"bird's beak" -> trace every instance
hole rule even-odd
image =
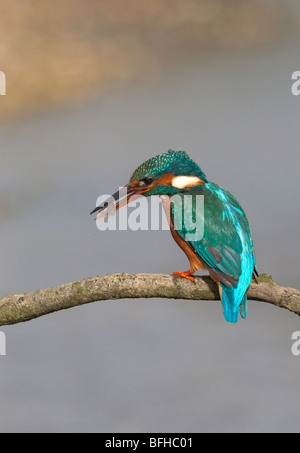
[[[96,207],[90,214],[97,212],[99,212],[97,219],[104,217],[109,214],[109,208],[113,206],[113,210],[118,210],[122,207],[126,205],[131,201],[138,198],[145,192],[150,189],[147,187],[141,186],[136,186],[131,184],[127,184],[127,185],[120,189],[111,196],[104,202],[99,206]]]

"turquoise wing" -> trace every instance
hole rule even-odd
[[[242,208],[235,198],[227,191],[212,183],[208,183],[203,186],[195,187],[176,195],[172,200],[171,213],[175,229],[202,261],[211,273],[220,281],[222,288],[222,301],[225,318],[231,322],[237,322],[240,305],[242,317],[247,315],[246,301],[246,292],[250,284],[255,265],[255,257],[250,229],[247,218]]]

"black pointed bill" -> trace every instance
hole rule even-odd
[[[105,201],[101,205],[97,206],[94,210],[90,212],[90,215],[94,213],[98,212],[98,215],[96,219],[98,219],[110,214],[110,211],[114,212],[127,204],[134,199],[136,199],[150,188],[142,186],[142,187],[136,186],[138,187],[133,187],[129,184],[120,189],[112,195]]]

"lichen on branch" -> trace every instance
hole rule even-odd
[[[133,274],[119,273],[117,274],[96,276],[50,288],[23,294],[9,295],[0,299],[0,325],[8,325],[23,322],[61,310],[93,302],[107,300],[139,298],[158,298],[200,300],[219,300],[219,294],[217,286],[208,276],[200,277],[195,277],[195,284],[181,277],[162,274]],[[276,284],[270,275],[260,274],[257,283],[253,281],[248,290],[248,299],[266,302],[300,315],[300,291],[296,289],[283,287]]]

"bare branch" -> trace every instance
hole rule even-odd
[[[73,307],[96,301],[133,298],[160,298],[202,300],[219,300],[219,293],[216,285],[209,276],[195,277],[196,284],[180,277],[161,274],[129,274],[121,273],[116,274],[93,277],[51,288],[40,290],[25,294],[9,295],[0,300],[0,326],[18,323],[30,320],[56,311]],[[258,279],[258,283],[253,282],[248,291],[248,299],[267,302],[300,315],[300,291],[295,289],[282,287],[276,284],[270,275],[261,274]]]

